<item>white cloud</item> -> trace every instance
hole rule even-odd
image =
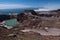
[[[48,9],[53,10],[60,9],[60,5],[58,4],[51,4],[49,5],[50,4],[43,6]]]
[[[47,4],[42,6],[45,8],[43,8],[35,11],[46,11],[55,10],[60,9],[60,5],[58,4]]]
[[[0,9],[7,9],[18,8],[27,8],[32,6],[30,6],[22,5],[18,4],[0,4]]]

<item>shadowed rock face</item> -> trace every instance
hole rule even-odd
[[[10,15],[0,15],[0,22],[2,22],[3,21],[11,18]]]
[[[26,20],[28,17],[27,16],[29,16],[29,15],[32,16],[32,15],[37,15],[37,13],[34,11],[33,10],[25,10],[25,12],[24,13],[21,13],[17,15],[17,21],[21,21],[22,22],[23,20]],[[31,14],[31,15],[30,14]]]
[[[21,13],[17,15],[17,21],[21,21],[22,22],[23,21],[24,13]]]

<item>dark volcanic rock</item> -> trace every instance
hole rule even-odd
[[[11,18],[10,15],[0,15],[0,22],[2,22],[3,21]]]

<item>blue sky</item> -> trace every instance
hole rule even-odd
[[[51,8],[60,8],[60,0],[0,0],[0,9],[9,8],[21,8],[34,7],[40,7],[49,8],[53,9]]]

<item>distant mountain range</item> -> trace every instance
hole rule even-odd
[[[24,11],[25,10],[34,10],[39,8],[18,8],[16,9],[0,9],[0,14],[4,14],[15,13],[19,13]]]
[[[11,9],[0,9],[0,14],[4,14],[15,13],[20,13],[24,11],[25,10],[36,10],[40,9],[41,11],[41,9],[45,9],[45,11],[48,10],[43,7],[34,7],[36,8],[32,7],[30,8],[23,8]],[[55,9],[57,10],[50,10],[53,11],[60,11],[60,9]],[[42,10],[42,11],[43,11],[44,10]]]

